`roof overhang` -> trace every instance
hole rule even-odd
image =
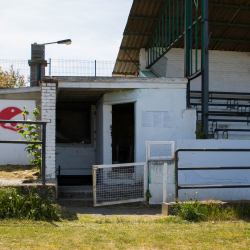
[[[126,26],[124,30],[123,37],[113,71],[113,75],[118,76],[136,76],[137,68],[135,64],[139,64],[139,52],[141,48],[146,48],[151,35],[163,8],[166,2],[165,0],[134,0],[129,14]],[[235,51],[250,52],[250,4],[248,0],[232,1],[225,0],[221,0],[219,4],[217,0],[209,0],[209,31],[213,33],[209,45],[209,50]],[[184,41],[182,38],[173,48],[184,48]]]

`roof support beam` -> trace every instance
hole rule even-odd
[[[135,0],[137,1],[141,1],[144,2],[142,1],[147,2],[165,2],[167,0]]]
[[[127,55],[137,68],[137,78],[139,74],[139,62],[138,64],[134,62],[134,61],[126,50],[124,48],[124,51]]]
[[[209,3],[209,7],[215,7],[228,8],[239,9],[246,10],[250,10],[250,7],[248,6],[237,5],[227,4],[221,4],[213,3]]]
[[[131,76],[135,76],[136,72],[133,73],[133,72],[126,73],[114,72],[113,71],[112,75],[120,75]]]
[[[115,60],[118,62],[125,63],[139,63],[139,61],[123,60],[119,59]]]
[[[121,50],[139,50],[142,48],[138,47],[120,47]]]
[[[132,16],[130,15],[128,19],[139,20],[150,20],[151,22],[151,20],[155,21],[159,19],[157,17],[153,17],[139,16]]]
[[[229,39],[214,38],[211,38],[210,41],[223,42],[235,43],[250,44],[250,40],[243,40]]]
[[[124,32],[123,35],[137,36],[151,36],[151,34],[144,33],[132,32]]]
[[[209,22],[209,25],[218,26],[224,26],[233,27],[246,28],[250,28],[250,25],[248,24],[243,24],[231,23],[215,22]]]

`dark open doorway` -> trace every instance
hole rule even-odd
[[[112,106],[112,160],[113,164],[118,163],[127,163],[134,162],[134,107],[134,103],[129,103],[125,104],[118,104]]]

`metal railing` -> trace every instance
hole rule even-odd
[[[247,126],[250,121],[249,119],[250,115],[250,104],[249,106],[250,98],[250,93],[242,92],[227,92],[213,91],[209,91],[209,107],[219,107],[222,109],[219,111],[210,111],[205,114],[209,117],[208,121],[212,123],[212,133],[217,134],[218,139],[218,132],[221,131],[228,134],[229,131],[238,132],[250,132],[250,129],[238,129],[224,128],[222,129],[218,128],[218,123],[246,123]],[[201,100],[201,91],[191,91],[192,96],[190,98],[194,100],[189,104],[197,108],[202,105],[196,100]],[[197,110],[197,120],[199,120],[199,114],[201,114],[201,110]],[[228,117],[229,119],[214,118],[216,117]],[[215,123],[215,129],[213,128]],[[243,117],[240,119],[238,118]]]
[[[41,121],[23,121],[17,120],[19,121],[10,120],[0,120],[0,123],[4,123],[21,124],[41,124],[42,126],[42,140],[40,141],[30,141],[12,140],[0,140],[0,143],[20,144],[41,144],[42,146],[41,155],[42,153],[42,182],[44,186],[46,181],[45,178],[45,170],[46,152],[46,126],[47,122]]]
[[[237,102],[239,101],[250,101],[250,93],[244,92],[232,92],[214,91],[209,91],[209,101],[211,106],[216,106],[218,105],[223,106],[219,104],[212,103],[213,100],[224,100],[228,102],[224,104],[222,105],[224,106],[233,107],[242,106],[246,106]],[[201,100],[202,97],[201,96],[202,92],[200,91],[193,91],[195,90],[189,92],[195,95],[190,96],[190,99],[197,99]],[[197,103],[191,102],[190,105],[195,105],[193,106],[200,105],[201,105],[201,103]],[[235,103],[228,103],[231,101],[235,101]],[[249,107],[248,104],[247,107]]]
[[[187,171],[192,170],[196,170],[200,171],[205,170],[250,170],[250,166],[246,166],[222,167],[179,167],[178,164],[178,159],[179,161],[178,154],[180,152],[188,152],[186,151],[193,152],[197,151],[202,152],[250,152],[250,149],[177,149],[175,153],[175,198],[177,203],[179,194],[178,193],[179,189],[211,189],[220,188],[218,189],[225,188],[250,188],[250,184],[244,185],[246,184],[240,185],[211,185],[179,185],[178,180],[178,171],[183,170]]]
[[[148,180],[147,165],[144,161],[143,163],[129,163],[121,164],[99,165],[93,165],[93,196],[94,206],[101,206],[134,202],[146,201],[146,192],[148,188]]]

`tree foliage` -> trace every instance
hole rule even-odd
[[[18,133],[19,134],[26,140],[24,141],[39,141],[40,137],[37,132],[38,128],[38,126],[34,124],[26,124],[21,126],[16,126],[19,128],[23,127],[24,129],[19,130]],[[42,161],[41,154],[41,145],[39,144],[30,144],[26,146],[25,151],[29,153],[28,158],[32,155],[33,155],[35,159],[33,161],[32,159],[27,163],[30,163],[36,165],[38,168],[40,172],[41,170],[41,165]],[[33,116],[36,120],[36,118],[39,114],[39,111],[36,107],[33,111]],[[27,107],[23,107],[23,110],[22,115],[24,114],[28,116],[29,114]],[[33,121],[33,119],[29,119],[29,121]]]
[[[14,68],[12,64],[9,71],[3,71],[1,67],[0,68],[0,87],[5,88],[16,88],[25,86],[27,82],[26,83],[25,78],[24,76],[20,74],[18,70],[14,70]]]

